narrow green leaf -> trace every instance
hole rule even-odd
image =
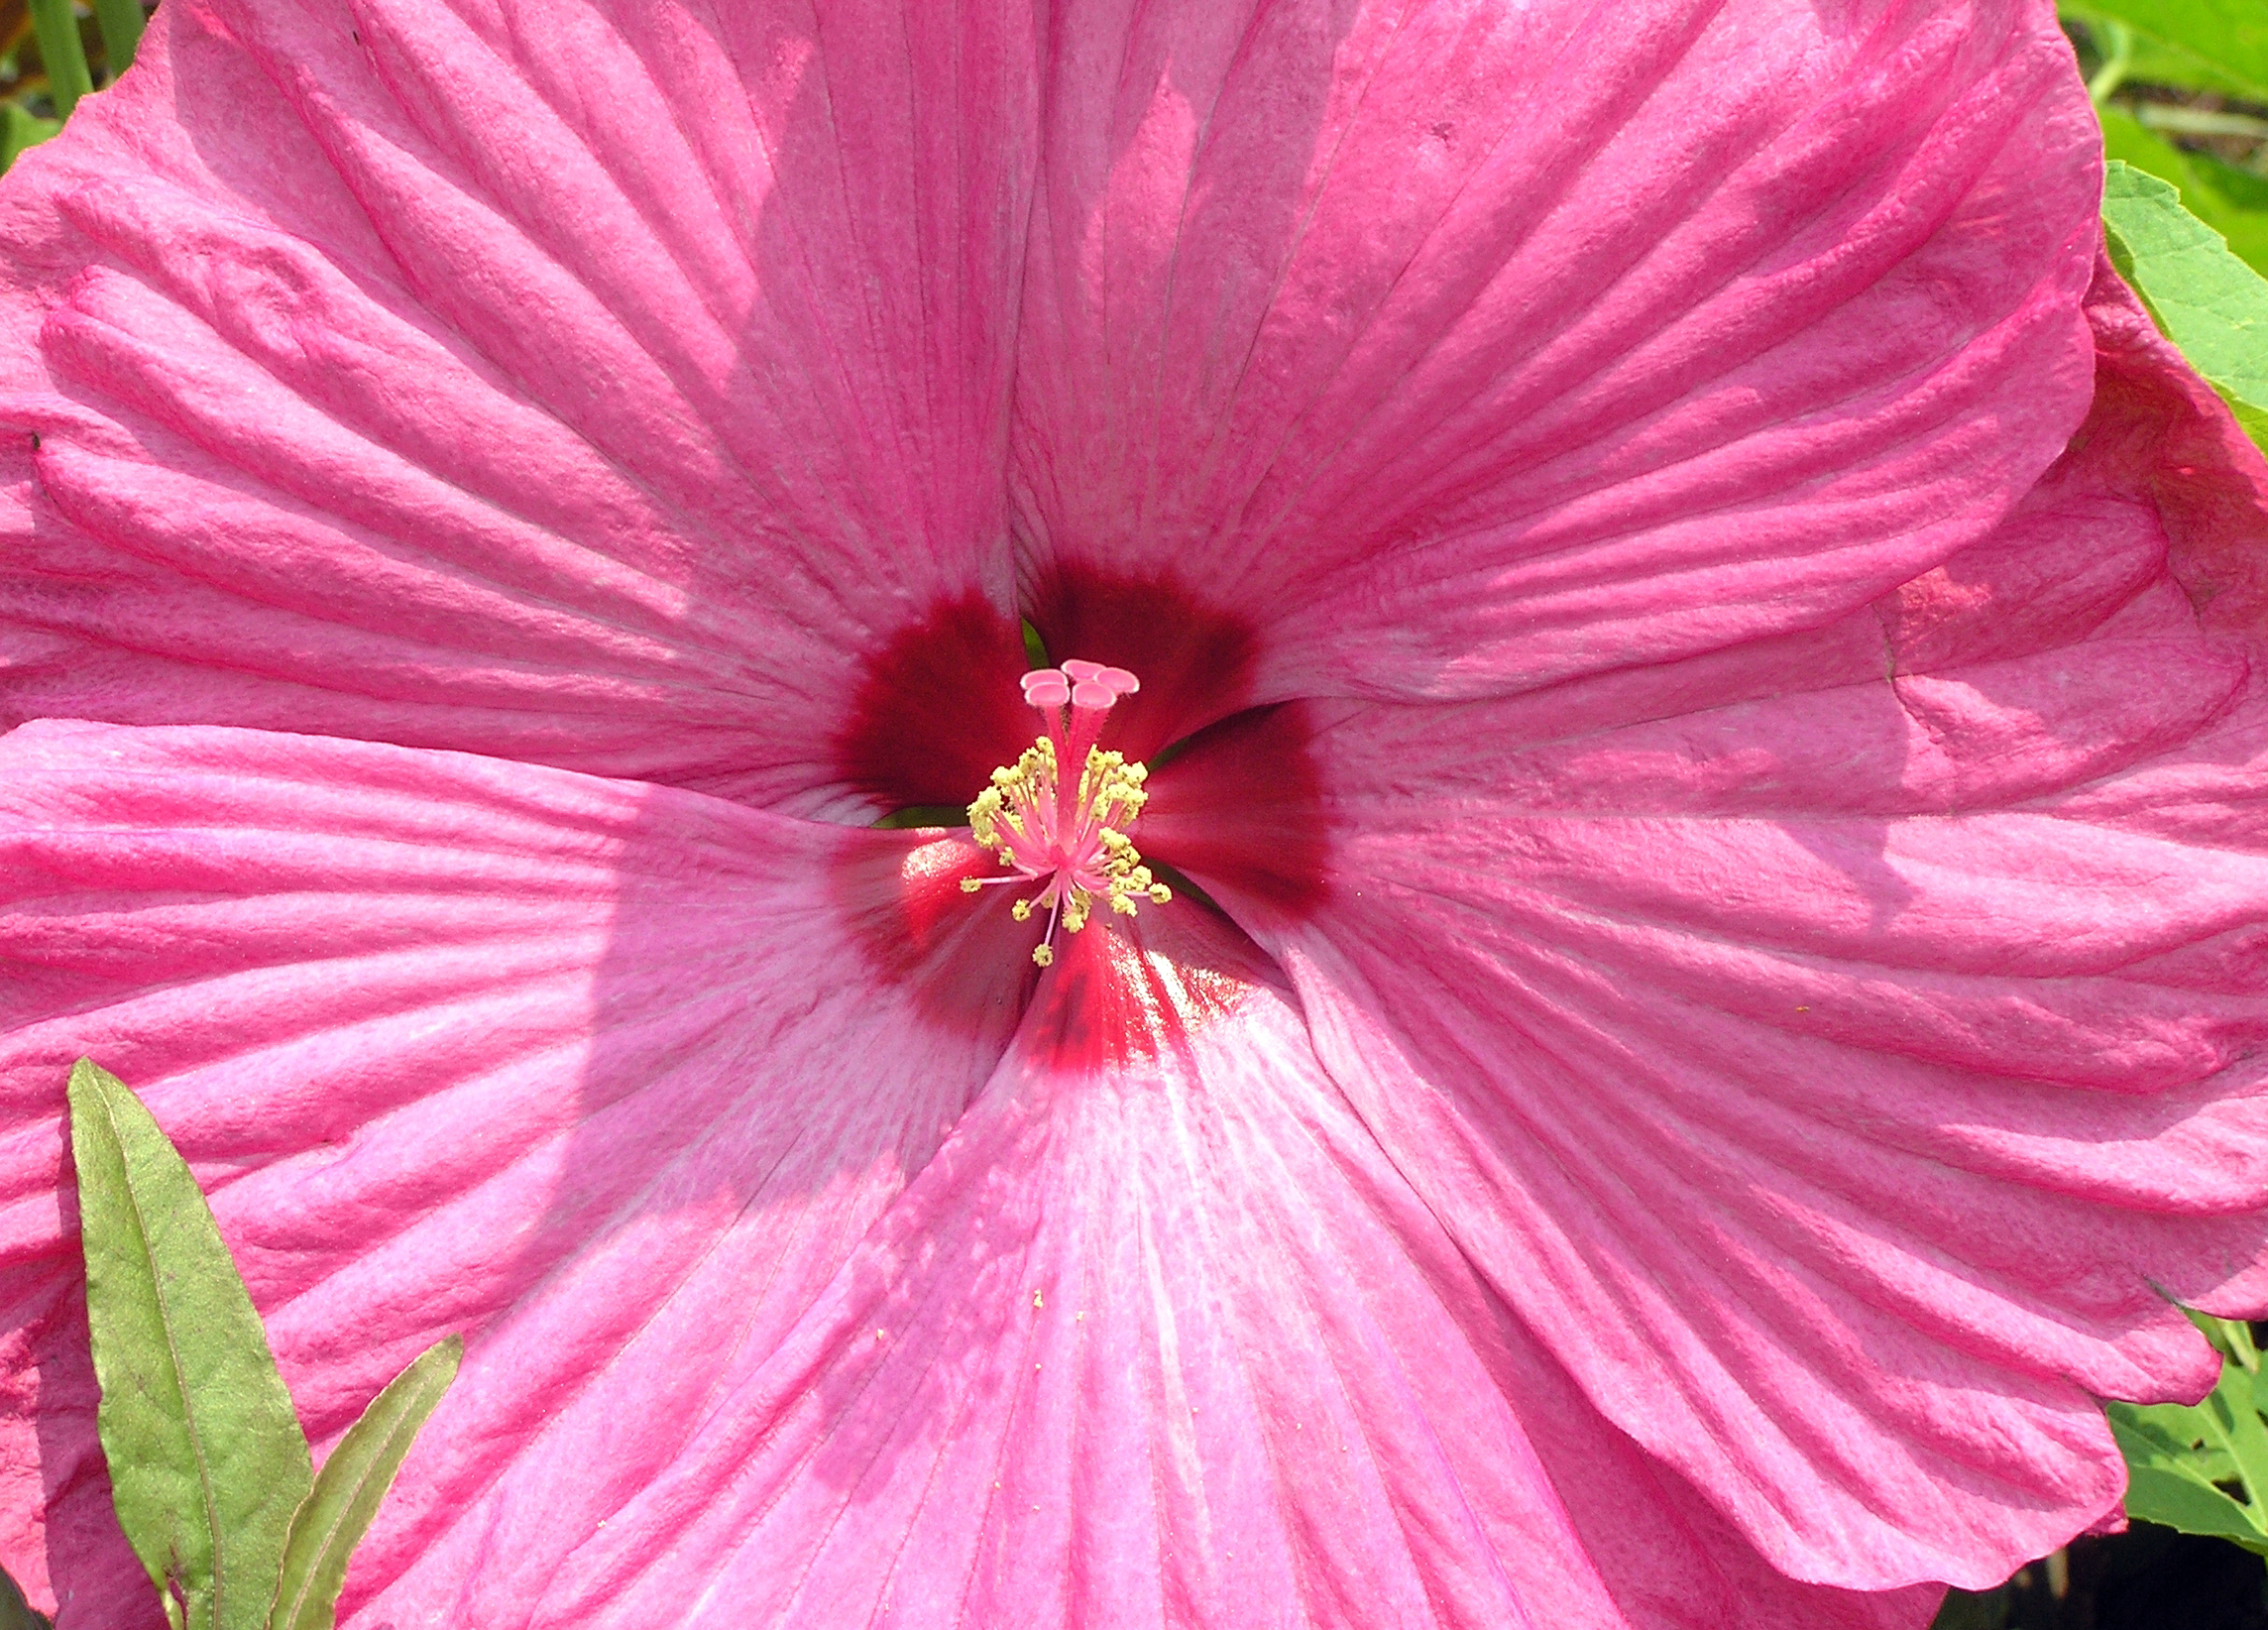
[[[349,1430],[327,1460],[293,1519],[285,1550],[270,1630],[333,1630],[337,1598],[352,1552],[363,1537],[416,1436],[456,1376],[463,1352],[462,1338],[452,1336],[423,1352],[387,1386]]]
[[[2146,45],[2135,51],[2126,78],[2230,91],[2258,100],[2268,100],[2268,11],[2255,0],[2084,0],[2062,8],[2065,14],[2089,25],[2102,19],[2122,23],[2144,35]]]
[[[102,36],[110,80],[114,82],[132,63],[144,27],[145,17],[139,0],[92,0],[95,17]]]
[[[79,99],[92,90],[90,71],[78,31],[72,0],[30,0],[30,10],[36,38],[58,119],[66,119]]]
[[[2228,402],[2239,423],[2254,440],[2268,447],[2268,282],[2230,252],[2221,237],[2182,207],[2176,187],[2122,163],[2107,163],[2103,214],[2106,242],[2112,261],[2193,367]]]
[[[53,1630],[52,1621],[31,1607],[21,1588],[4,1571],[0,1569],[0,1630]]]
[[[69,1092],[94,1368],[101,1390],[98,1423],[122,1526],[175,1622],[194,1630],[265,1630],[291,1516],[313,1483],[309,1452],[259,1319],[191,1172],[139,1100],[117,1079],[83,1059],[72,1070]]]

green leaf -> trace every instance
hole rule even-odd
[[[2192,184],[2183,188],[2185,199],[2195,200],[2194,212],[2225,237],[2231,250],[2255,270],[2268,277],[2268,179],[2202,153],[2185,153]]]
[[[98,1420],[120,1523],[160,1593],[170,1623],[193,1630],[265,1630],[291,1518],[313,1483],[309,1452],[254,1307],[190,1171],[139,1100],[115,1078],[83,1059],[72,1070],[69,1093],[94,1367],[101,1391]]]
[[[2210,1436],[2201,1412],[2192,1407],[2173,1404],[2140,1406],[2122,1402],[2106,1404],[2107,1419],[2130,1464],[2155,1460],[2178,1462],[2209,1453],[2201,1447]]]
[[[30,13],[57,118],[66,120],[78,100],[92,90],[91,75],[78,31],[73,0],[29,0]]]
[[[2268,1500],[2268,1433],[2255,1406],[2254,1376],[2238,1362],[2224,1358],[2221,1378],[2206,1405],[2235,1465],[2235,1469],[2255,1510]]]
[[[2107,20],[2127,25],[2141,36],[2125,73],[2131,79],[2228,91],[2268,102],[2268,11],[2255,0],[2084,0],[2062,8],[2064,14],[2088,25]]]
[[[269,1630],[333,1630],[337,1598],[353,1549],[360,1542],[420,1429],[455,1377],[463,1352],[462,1338],[452,1336],[415,1358],[369,1406],[331,1454],[293,1519]]]
[[[52,1621],[31,1607],[21,1588],[4,1571],[0,1569],[0,1630],[53,1630]]]
[[[2228,1539],[2258,1554],[2268,1555],[2268,1533],[2255,1522],[2249,1509],[2211,1484],[2172,1468],[2152,1465],[2130,1467],[2124,1510],[2130,1519],[2153,1522],[2186,1533]]]
[[[2256,1351],[2246,1327],[2186,1311],[2222,1354],[2220,1376],[2212,1391],[2201,1405],[2108,1403],[2105,1416],[2129,1467],[2129,1483],[2125,1506],[2128,1516],[2195,1534],[2222,1537],[2268,1557],[2268,1427],[2258,1410]],[[2227,1486],[2240,1488],[2245,1498],[2232,1498]]]
[[[2226,1447],[2226,1436],[2218,1423],[2203,1408],[2174,1405],[2137,1406],[2116,1402],[2106,1406],[2110,1425],[2129,1467],[2149,1465],[2175,1470],[2212,1486],[2244,1481],[2236,1457]]]
[[[2009,1620],[2011,1591],[2004,1586],[1985,1592],[1970,1592],[1957,1589],[1948,1591],[1930,1630],[2003,1630]]]
[[[2222,238],[2182,207],[2177,188],[2124,163],[2107,164],[2103,215],[2107,247],[2114,265],[2140,296],[2158,325],[2229,405],[2238,421],[2255,442],[2268,448],[2268,282],[2228,251]]]
[[[38,117],[16,103],[0,104],[0,173],[11,167],[23,151],[54,136],[62,128],[58,121]]]
[[[2207,154],[2180,149],[2115,106],[2101,110],[2105,157],[2128,164],[2170,182],[2179,190],[2183,206],[2225,238],[2230,250],[2255,270],[2268,274],[2268,179],[2222,163]]]
[[[91,0],[96,20],[102,36],[109,77],[113,82],[131,65],[144,29],[145,19],[140,0]]]

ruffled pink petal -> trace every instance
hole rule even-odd
[[[2087,408],[2091,358],[2081,307],[2098,240],[2097,128],[2045,0],[1815,9],[1761,0],[1629,7],[1578,0],[1153,7],[1094,0],[1068,6],[1058,28],[1019,353],[1013,482],[1043,604],[1054,572],[1176,579],[1190,597],[1257,624],[1266,640],[1254,695],[1482,696],[1634,661],[1658,660],[1823,620],[1938,563],[1990,528],[2061,449]]]
[[[830,748],[863,664],[936,599],[978,595],[1007,608],[1001,456],[1035,113],[1029,10],[1006,4],[897,10],[731,4],[178,0],[153,30],[135,74],[15,175],[0,205],[0,422],[13,431],[0,462],[0,724],[43,715],[248,724],[477,751],[775,800],[825,798],[843,776]]]
[[[1323,723],[1312,746],[1331,833],[1331,896],[1310,921],[1267,930],[1304,997],[1326,1068],[1470,1259],[1601,1411],[1686,1478],[1781,1571],[1864,1589],[1932,1578],[1985,1585],[2115,1508],[2124,1474],[2094,1398],[2195,1397],[2212,1383],[2212,1357],[2166,1296],[2236,1314],[2268,1309],[2268,1004],[2260,981],[2268,946],[2268,699],[2241,644],[2206,638],[2170,575],[2154,512],[2105,490],[2115,472],[2081,451],[1998,536],[1841,626],[1713,657],[1464,709],[1353,709]],[[1253,923],[1271,910],[1228,880],[1214,892]]]
[[[2191,369],[2104,257],[2100,257],[2086,305],[2098,344],[2097,395],[2086,432],[2099,459],[2115,460],[2134,473],[2133,487],[2160,514],[2171,543],[2171,565],[2209,625],[2268,635],[2268,461],[2214,391]]]
[[[249,732],[31,725],[0,741],[0,1296],[8,1313],[0,1561],[64,1602],[64,1630],[117,1630],[154,1621],[155,1606],[112,1522],[97,1455],[60,1113],[68,1061],[89,1053],[136,1086],[205,1182],[313,1437],[334,1436],[403,1361],[451,1330],[468,1336],[467,1364],[355,1567],[356,1598],[440,1558],[501,1547],[516,1558],[559,1557],[699,1436],[723,1375],[780,1340],[892,1196],[922,1167],[998,1057],[1015,1019],[1014,987],[946,1025],[923,1012],[920,980],[879,980],[868,934],[895,927],[896,875],[936,846],[922,838],[788,821],[705,797],[468,757]],[[928,942],[932,961],[950,966],[1005,907],[985,900]]]
[[[1582,1402],[1549,1430],[1563,1460],[1547,1468],[1528,1443],[1524,1369],[1540,1363],[1319,1071],[1296,1009],[1232,939],[1196,916],[1144,915],[1137,946],[1102,928],[1072,941],[1002,1069],[942,1151],[774,1351],[746,1350],[684,1456],[558,1567],[492,1549],[472,1573],[411,1574],[371,1607],[407,1622],[447,1609],[543,1625],[632,1626],[665,1600],[686,1626],[1021,1624],[1246,1626],[1285,1624],[1699,1626],[1737,1580],[1758,1625],[1920,1626],[1931,1602],[1875,1603],[1769,1580],[1735,1539],[1720,1563],[1699,1554],[1723,1529],[1681,1521],[1681,1503]],[[1666,1520],[1663,1564],[1603,1578],[1554,1479],[1635,1496],[1613,1524]]]

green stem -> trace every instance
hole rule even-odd
[[[67,118],[81,96],[92,91],[91,76],[78,32],[72,0],[29,0],[35,33],[58,120]]]
[[[2087,84],[2091,100],[2098,110],[2107,104],[2109,98],[2122,82],[2132,59],[2134,35],[2126,25],[2106,20],[2090,26],[2098,34],[2098,43],[2107,46],[2102,63]]]
[[[2260,1366],[2259,1354],[2246,1322],[2223,1320],[2221,1324],[2224,1335],[2235,1356],[2245,1369],[2257,1372]]]
[[[2268,139],[2268,120],[2256,116],[2215,110],[2205,110],[2144,102],[2133,109],[2136,119],[2147,128],[2184,135],[2212,136],[2230,136],[2255,141]]]
[[[139,0],[92,0],[94,14],[104,42],[109,79],[113,83],[132,64],[145,22],[145,15]]]

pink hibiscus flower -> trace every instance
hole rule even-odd
[[[2169,1295],[2235,1316],[2264,1310],[2268,700],[2256,678],[2268,469],[2098,263],[2095,125],[2047,0],[913,4],[667,0],[168,0],[140,67],[0,185],[0,1558],[75,1630],[155,1624],[97,1455],[62,1116],[64,1069],[85,1051],[135,1084],[205,1180],[318,1443],[427,1342],[463,1330],[468,1357],[348,1582],[358,1629],[799,1625],[1920,1626],[1945,1580],[1982,1585],[2116,1510],[2123,1471],[2095,1399],[2198,1397],[2214,1366]],[[971,799],[1032,749],[974,834],[870,823]],[[1093,736],[1112,825],[1063,796]],[[1022,621],[1064,668],[1029,679]]]

